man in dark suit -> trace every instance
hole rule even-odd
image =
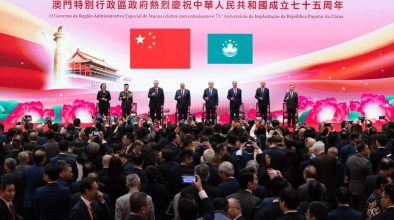
[[[110,209],[103,196],[103,193],[98,190],[98,185],[96,181],[92,178],[83,178],[80,184],[80,189],[82,194],[79,200],[72,208],[69,213],[69,220],[82,220],[80,219],[89,220],[105,220],[110,219]]]
[[[140,191],[145,193],[152,197],[154,208],[155,215],[155,219],[164,219],[165,213],[166,210],[170,201],[171,200],[170,195],[165,185],[161,184],[157,182],[158,173],[159,171],[157,167],[155,166],[149,165],[151,166],[147,166],[145,170],[146,174],[147,182],[141,187]]]
[[[327,220],[338,220],[349,219],[359,220],[363,219],[361,213],[349,207],[350,195],[350,191],[345,187],[339,187],[336,191],[336,198],[338,205],[338,207],[330,212],[329,212],[327,216]]]
[[[189,167],[193,165],[193,152],[190,150],[183,150],[179,156],[180,162],[179,166],[175,167],[168,173],[169,177],[168,179],[170,183],[172,196],[173,195],[174,195],[183,189],[185,186],[182,182],[182,176],[190,176],[194,175],[194,172],[192,168]]]
[[[295,91],[294,93],[294,85],[289,85],[289,91],[285,93],[284,102],[286,103],[288,115],[288,127],[290,127],[290,125],[295,126],[295,114],[297,113],[298,107],[298,95]]]
[[[261,201],[261,199],[253,195],[252,192],[256,190],[258,185],[258,180],[257,176],[254,172],[250,170],[244,169],[245,170],[241,170],[238,178],[240,183],[241,188],[238,192],[233,194],[226,197],[227,199],[232,198],[238,199],[240,201],[242,209],[242,216],[246,219],[254,219],[259,215],[258,211]]]
[[[149,104],[150,110],[150,117],[153,121],[155,119],[159,121],[161,120],[161,108],[163,107],[164,103],[164,92],[162,88],[158,87],[160,85],[159,84],[158,80],[155,80],[153,84],[154,84],[154,87],[150,88],[148,94],[148,98],[150,98]]]
[[[385,158],[384,158],[379,162],[379,166],[378,173],[375,175],[368,175],[365,181],[365,190],[364,194],[365,196],[369,196],[373,191],[375,188],[376,182],[378,175],[384,175],[390,177],[392,177],[393,172],[393,167],[394,163],[392,159],[387,157]]]
[[[209,81],[208,84],[208,89],[207,87],[204,91],[203,98],[204,99],[206,103],[205,105],[206,109],[207,119],[208,120],[214,121],[215,119],[214,118],[218,104],[218,92],[216,88],[213,88],[214,84],[212,81]]]
[[[239,119],[239,109],[242,104],[242,93],[241,89],[237,88],[237,81],[234,81],[232,82],[233,88],[229,89],[228,92],[227,99],[231,100],[230,101],[230,122],[231,122],[235,119]]]
[[[66,162],[71,166],[73,174],[73,175],[76,179],[78,176],[78,172],[76,160],[71,156],[67,155],[68,148],[70,144],[70,142],[64,140],[59,143],[59,147],[60,153],[57,155],[49,159],[49,163],[56,164],[58,163],[58,161],[62,160]]]
[[[365,188],[365,181],[368,175],[372,175],[372,166],[370,161],[368,157],[370,153],[369,148],[363,141],[356,142],[357,154],[349,157],[346,163],[347,174],[349,177],[349,188],[351,192],[351,207],[359,211],[362,211],[365,205],[366,199],[364,195]]]
[[[44,176],[44,165],[47,159],[46,156],[45,152],[39,149],[35,151],[33,155],[34,163],[32,166],[28,167],[24,173],[25,191],[25,198],[24,202],[25,214],[25,220],[34,219],[35,219],[35,215],[33,204],[34,193],[37,188],[43,186],[45,183],[43,178]]]
[[[329,156],[325,152],[325,147],[324,143],[320,141],[314,144],[313,144],[312,148],[316,156],[316,157],[310,160],[310,164],[316,168],[316,179],[325,185],[327,193],[327,200],[331,202],[335,201],[335,196],[336,182],[335,180],[339,178],[337,173],[341,173],[337,170],[338,168],[337,163],[337,159]]]
[[[0,219],[9,220],[19,220],[23,218],[17,214],[15,210],[12,202],[14,198],[15,194],[15,187],[13,182],[12,179],[8,178],[3,178],[0,182]]]
[[[47,183],[47,185],[40,187],[35,191],[34,198],[34,206],[36,214],[36,219],[48,219],[67,220],[67,210],[68,209],[64,208],[69,206],[70,195],[70,190],[60,184],[56,181],[59,176],[59,168],[57,164],[47,164],[44,169],[44,179]]]
[[[217,187],[221,190],[224,197],[235,193],[239,191],[240,187],[238,180],[234,177],[234,168],[233,164],[227,161],[222,161],[224,162],[221,162],[218,168],[218,173],[222,181]]]
[[[190,93],[191,92],[187,89],[185,89],[185,84],[186,83],[182,82],[180,84],[180,89],[176,91],[174,99],[177,101],[177,108],[179,120],[187,120],[188,114],[188,110],[191,104]]]
[[[379,162],[390,153],[389,149],[386,147],[388,140],[388,138],[383,134],[376,134],[376,142],[377,148],[371,152],[370,157],[370,158],[372,165],[372,173],[375,174],[377,173]]]
[[[285,188],[287,189],[282,190],[279,196],[279,205],[284,214],[282,217],[278,218],[278,220],[306,220],[305,216],[298,212],[297,209],[299,201],[299,198],[298,193],[296,190],[289,188]]]
[[[97,94],[98,106],[100,115],[104,116],[108,116],[108,112],[109,112],[110,105],[109,101],[111,100],[111,96],[109,91],[106,90],[106,84],[104,83],[103,82],[100,86],[100,92],[99,90]]]
[[[390,220],[394,219],[394,183],[393,185],[392,183],[385,186],[381,201],[384,212],[381,213],[377,215],[372,218],[374,220]]]
[[[130,115],[133,102],[133,95],[131,91],[129,91],[129,84],[125,83],[127,84],[124,84],[124,91],[120,92],[118,99],[120,102],[121,100],[122,117],[125,118]]]
[[[267,118],[267,106],[270,105],[270,101],[269,90],[268,88],[265,88],[266,84],[265,80],[260,82],[261,87],[257,89],[256,90],[255,98],[258,100],[258,105],[260,117],[262,117],[266,122]]]

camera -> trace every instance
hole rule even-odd
[[[100,136],[100,132],[98,131],[93,131],[93,136],[95,137],[99,137]]]
[[[324,123],[325,128],[326,127],[328,127],[332,126],[332,123]]]
[[[261,121],[262,119],[262,117],[256,117],[256,120]]]
[[[199,143],[198,146],[200,149],[204,149],[205,147],[205,143]]]
[[[379,116],[379,120],[384,120],[386,117],[387,116]]]

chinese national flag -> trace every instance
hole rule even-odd
[[[130,34],[130,67],[140,69],[190,69],[190,29],[131,29]]]

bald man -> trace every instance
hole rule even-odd
[[[161,108],[163,107],[164,103],[164,93],[163,89],[159,87],[159,83],[156,79],[153,83],[154,86],[153,87],[149,89],[148,96],[148,98],[150,98],[149,104],[150,112],[150,117],[152,120],[156,120],[160,121],[161,119]]]
[[[266,83],[265,81],[261,81],[260,83],[260,87],[256,89],[256,92],[255,97],[258,101],[258,105],[259,113],[260,117],[262,117],[266,122],[267,118],[267,106],[270,105],[270,101],[269,90],[270,89],[266,88]]]
[[[206,104],[205,103],[207,119],[208,120],[214,121],[214,118],[218,104],[218,93],[217,89],[213,87],[214,85],[215,84],[211,81],[209,81],[208,84],[208,89],[207,87],[204,91],[203,98],[205,100]]]
[[[232,82],[233,88],[229,89],[228,92],[227,99],[230,100],[230,122],[231,122],[235,119],[239,119],[239,109],[242,104],[242,91],[237,86],[237,81],[233,80],[235,81]]]
[[[190,95],[190,91],[187,89],[185,89],[185,84],[186,83],[182,82],[180,84],[180,89],[176,91],[174,99],[177,101],[177,105],[178,115],[179,120],[186,120],[188,115],[188,108],[189,108],[191,104]]]

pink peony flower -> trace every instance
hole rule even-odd
[[[278,120],[280,122],[282,122],[283,118],[283,110],[279,110],[271,112],[271,114],[272,118]]]
[[[298,101],[298,110],[300,114],[301,114],[306,111],[310,109],[314,106],[315,102],[310,98],[303,96],[299,96]]]
[[[349,112],[346,103],[337,103],[337,100],[333,97],[329,98],[317,101],[315,105],[314,105],[309,113],[306,118],[306,123],[323,122],[341,122],[342,120],[346,120],[347,117]]]
[[[32,117],[32,122],[34,123],[38,121],[40,119],[47,116],[51,116],[53,117],[55,116],[54,111],[53,109],[46,109],[44,110],[43,104],[39,101],[33,101],[29,103],[28,102],[24,103],[19,103],[12,113],[9,114],[5,121],[5,123],[14,124],[20,121],[26,115],[31,115]]]
[[[81,122],[84,123],[93,123],[94,121],[91,117],[96,114],[96,107],[94,103],[86,102],[87,101],[76,99],[73,103],[73,105],[64,105],[60,113],[60,114],[62,118],[62,123],[72,123],[75,118],[80,118]]]
[[[361,96],[361,100],[359,101],[351,101],[349,107],[351,112],[352,111],[359,112],[363,115],[372,120],[376,120],[381,116],[386,116],[389,118],[393,118],[394,116],[394,107],[390,104],[388,100],[385,99],[385,96],[370,93],[366,93]]]

